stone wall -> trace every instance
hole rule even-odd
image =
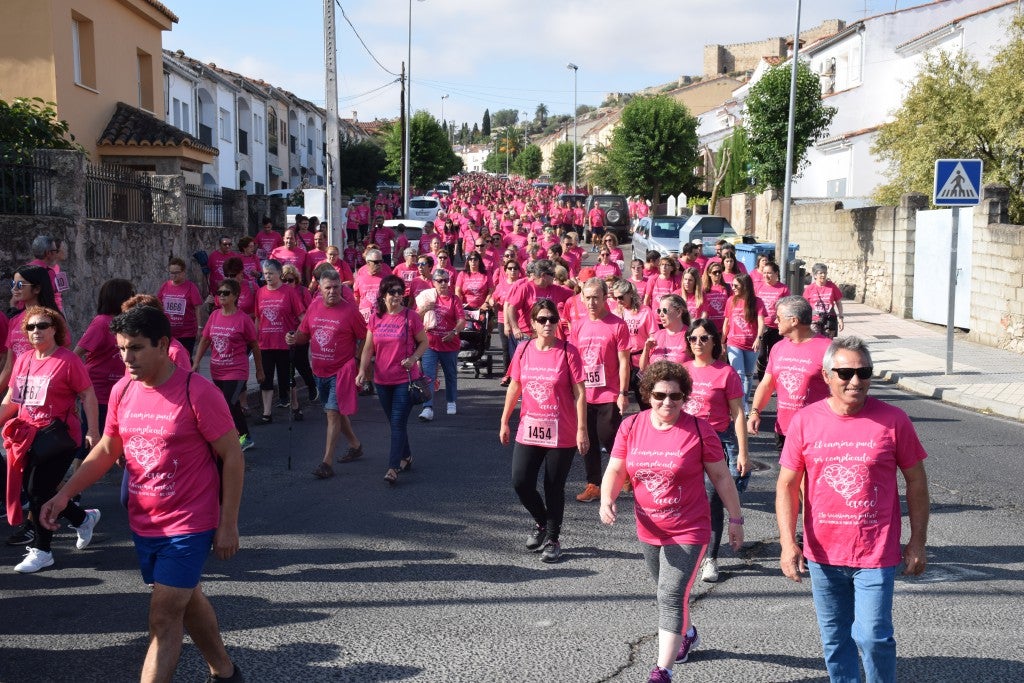
[[[990,186],[984,189],[984,200],[980,209],[975,211],[974,236],[972,247],[971,317],[969,338],[980,343],[1024,354],[1024,226],[1008,224],[1006,213],[1008,194],[1005,188]]]

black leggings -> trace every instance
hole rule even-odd
[[[50,551],[53,532],[39,523],[42,506],[56,494],[58,487],[72,462],[77,450],[73,448],[42,461],[33,451],[29,452],[23,475],[23,487],[29,498],[30,507],[35,525],[36,536],[32,545],[42,551]],[[59,515],[69,521],[72,526],[79,526],[86,518],[85,512],[77,503],[70,502]]]
[[[309,355],[310,345],[308,343],[304,344],[291,346],[292,360],[293,369],[302,377],[304,383],[311,394],[315,391],[316,381],[310,366],[310,359]],[[296,383],[292,381],[293,387]]]
[[[571,466],[575,447],[561,448],[550,448],[538,446],[524,445],[517,442],[514,447],[512,465],[512,481],[514,489],[523,505],[531,515],[538,526],[547,528],[549,540],[558,540],[563,519],[565,503],[565,485]],[[537,489],[537,478],[542,465],[544,465],[544,498],[542,499]]]
[[[279,396],[281,402],[290,403],[291,368],[290,349],[261,349],[262,362],[265,373],[264,381],[260,385],[261,390],[265,391],[274,390],[274,377],[276,372]]]
[[[612,449],[617,431],[622,419],[618,407],[615,403],[587,404],[587,428],[590,447],[584,458],[585,472],[588,483],[600,486],[602,477],[602,468],[601,449],[602,445],[610,453]]]
[[[234,424],[239,436],[243,436],[249,433],[245,416],[241,408],[240,397],[246,389],[247,380],[213,380],[214,384],[222,393],[228,404]]]

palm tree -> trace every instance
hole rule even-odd
[[[545,127],[547,122],[548,110],[547,106],[543,103],[539,103],[535,111],[535,119],[539,124],[541,128]]]

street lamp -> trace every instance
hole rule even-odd
[[[403,216],[408,216],[409,206],[411,166],[411,133],[412,117],[411,94],[411,58],[412,0],[409,0],[408,21],[408,33],[406,83],[406,120],[404,146],[404,154],[406,161],[403,182]],[[421,3],[426,0],[417,0]]]
[[[578,65],[570,62],[566,67],[574,72],[574,91],[573,108],[574,114],[573,118],[574,122],[573,133],[573,157],[572,161],[573,167],[573,184],[572,193],[576,193],[577,175],[577,128],[578,124],[577,107],[577,100],[578,90],[577,85],[578,69]]]
[[[444,116],[444,108],[445,100],[449,98],[449,94],[445,94],[441,96],[441,122],[445,129],[447,134],[448,126]]]

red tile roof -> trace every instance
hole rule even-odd
[[[219,150],[203,143],[197,138],[149,113],[119,101],[113,115],[98,140],[97,144],[139,147],[143,146],[188,147],[213,155],[219,154]]]

